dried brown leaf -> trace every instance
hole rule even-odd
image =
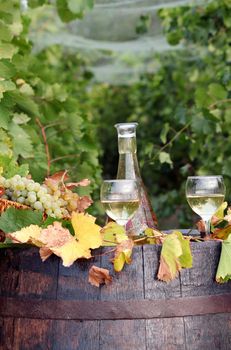
[[[88,208],[93,202],[91,198],[87,196],[82,196],[84,197],[79,197],[77,201],[77,210],[80,212],[84,212],[84,210]]]
[[[94,265],[90,268],[89,273],[89,283],[90,283],[94,286],[99,287],[101,283],[102,284],[106,284],[107,285],[111,283],[112,282],[112,278],[109,273],[109,270],[102,268],[97,267],[97,266]]]

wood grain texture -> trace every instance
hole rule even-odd
[[[185,350],[184,322],[183,318],[169,318],[146,320],[146,338],[147,346],[146,350]]]
[[[145,321],[143,320],[122,320],[118,321],[100,321],[100,349],[103,350],[146,350]]]
[[[209,295],[231,293],[231,280],[227,283],[223,284],[219,284],[215,281],[215,277],[218,264],[220,256],[221,247],[221,243],[217,241],[209,241],[211,242],[197,243],[191,243],[191,247],[193,258],[193,267],[190,269],[186,269],[182,270],[180,274],[181,288],[181,296],[185,297],[186,296]]]
[[[15,320],[14,329],[14,344],[12,350],[50,350],[54,348],[52,346],[53,342],[52,321],[48,320],[43,320],[21,319],[19,318]]]
[[[132,261],[131,265],[126,265],[124,269],[119,273],[113,273],[113,266],[107,256],[103,255],[101,258],[101,267],[108,269],[113,276],[113,282],[109,285],[102,288],[101,287],[100,300],[131,300],[142,299],[144,298],[143,277],[143,257],[142,248],[143,247],[139,246],[134,249],[132,256]],[[104,248],[103,252],[107,251],[109,248]]]
[[[100,321],[100,349],[105,350],[113,350],[117,349],[126,350],[145,350],[146,337],[145,322],[144,320],[109,320],[107,321]],[[128,266],[121,272],[117,274],[114,274],[114,278],[112,284],[106,287],[101,287],[101,301],[110,300],[138,300],[144,298],[143,279],[143,256],[142,247],[140,246],[134,249],[132,257],[132,264]],[[112,265],[106,256],[101,256],[101,267],[108,268],[112,273]],[[103,250],[106,251],[107,247]]]
[[[13,349],[14,333],[14,320],[13,318],[9,318],[5,317],[7,318],[0,318],[0,350],[11,350]]]
[[[93,253],[97,256],[93,259],[86,260],[82,259],[81,261],[75,262],[71,267],[67,268],[63,266],[61,261],[59,261],[59,273],[58,280],[57,299],[89,300],[100,300],[100,289],[93,286],[89,284],[88,279],[88,273],[90,266],[94,264],[100,266],[100,258],[99,256],[102,249],[98,249]]]
[[[82,302],[94,301],[98,303],[111,301],[117,305],[122,302],[134,301],[140,306],[139,301],[160,300],[162,318],[142,319],[79,321],[69,320],[67,313],[62,315],[68,318],[64,320],[37,319],[35,314],[31,319],[23,317],[0,317],[0,350],[125,350],[159,350],[199,350],[231,350],[231,315],[225,308],[221,314],[167,318],[165,312],[171,310],[170,299],[175,299],[183,302],[183,298],[201,296],[210,296],[222,294],[229,294],[231,303],[231,282],[219,286],[214,280],[220,252],[220,242],[207,242],[205,243],[192,243],[192,249],[194,260],[194,268],[181,271],[179,278],[168,284],[156,280],[159,263],[161,246],[136,246],[133,253],[133,262],[118,274],[113,273],[113,268],[107,256],[98,256],[93,260],[78,262],[69,268],[64,268],[59,258],[52,257],[42,264],[37,249],[9,250],[0,252],[0,296],[14,298],[19,306],[19,300],[30,300],[35,304],[41,302],[48,304],[54,301],[61,304],[67,302],[72,311],[73,302]],[[99,288],[91,286],[88,282],[88,269],[93,264],[109,269],[114,276],[113,284]],[[103,248],[102,253],[106,251],[111,248]],[[214,309],[211,303],[208,308]],[[22,316],[25,311],[22,307]]]
[[[181,295],[180,281],[179,277],[168,283],[157,280],[157,276],[159,265],[160,256],[161,250],[161,245],[143,245],[144,257],[144,284],[145,298],[150,299],[160,299],[179,298]]]
[[[186,350],[196,350],[200,349],[207,350],[231,350],[231,313],[228,314],[224,314],[210,315],[186,317],[184,318],[185,326]]]
[[[55,321],[54,327],[53,350],[99,350],[99,321],[83,321],[85,322],[77,321]]]

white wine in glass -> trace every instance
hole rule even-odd
[[[140,201],[140,194],[136,180],[104,180],[101,187],[101,191],[100,195],[101,201],[108,216],[119,224],[125,226],[129,219],[131,219],[134,214],[139,207]]]
[[[201,217],[205,224],[205,235],[210,235],[210,221],[212,217],[223,202],[225,194],[225,187],[224,182],[222,176],[191,176],[187,178],[186,187],[186,196],[188,203],[194,212]]]

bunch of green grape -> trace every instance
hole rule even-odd
[[[35,181],[26,177],[22,177],[19,175],[15,175],[13,178],[7,179],[0,175],[0,187],[4,189],[4,194],[0,197],[10,200],[29,206],[34,209],[44,212],[49,216],[60,219],[64,217],[69,217],[72,211],[77,209],[77,203],[79,196],[75,193],[69,190],[60,191],[58,184],[50,183],[50,185],[48,181],[48,187],[46,184],[42,184],[42,185]]]

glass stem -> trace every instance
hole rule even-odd
[[[210,220],[204,220],[205,228],[205,233],[204,237],[205,237],[208,236],[206,237],[210,236]]]

